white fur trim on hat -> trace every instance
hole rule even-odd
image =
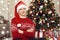
[[[28,10],[27,6],[22,4],[23,5],[19,5],[17,8],[17,13],[19,9],[22,8],[26,8],[26,10]]]

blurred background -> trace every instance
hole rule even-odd
[[[28,8],[31,2],[32,2],[33,0],[0,0],[0,16],[1,18],[0,18],[1,24],[0,24],[0,35],[1,35],[0,40],[2,40],[1,38],[3,38],[3,40],[12,40],[12,37],[11,37],[10,25],[9,24],[11,23],[11,20],[14,17],[14,8],[15,6],[19,1],[24,1],[28,5]],[[55,6],[56,13],[58,14],[58,16],[60,16],[60,0],[52,0],[52,1],[55,5],[54,6]],[[3,20],[4,21],[4,23],[1,20]],[[7,34],[7,35],[4,35],[4,34]],[[4,16],[2,17],[2,16]],[[5,32],[7,32],[5,33]],[[46,1],[46,0],[45,0]],[[9,27],[8,27],[9,26]],[[4,36],[3,36],[4,35]]]
[[[14,16],[14,7],[16,3],[20,1],[20,0],[0,0],[0,15],[4,16],[4,18],[11,21],[11,20]],[[53,2],[54,4],[55,2],[55,7],[56,11],[59,15],[60,17],[60,1],[59,3],[60,0],[52,0]],[[23,1],[29,6],[29,5],[32,0],[27,1],[29,0],[21,0]]]

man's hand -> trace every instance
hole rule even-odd
[[[33,29],[28,29],[27,32],[33,32]]]
[[[23,34],[23,31],[19,29],[18,28],[18,32],[22,34]],[[33,32],[33,29],[28,29],[27,32]]]
[[[23,34],[23,31],[19,29],[18,28],[18,32],[22,34]]]

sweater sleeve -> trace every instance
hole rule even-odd
[[[16,22],[14,18],[11,20],[11,28],[12,34],[15,33],[15,35],[18,31],[17,32]]]
[[[31,32],[24,31],[24,34],[25,36],[33,38],[35,35],[35,31]]]
[[[32,37],[31,38],[35,36],[35,31],[34,27],[30,29],[33,29],[33,32],[29,32],[25,31],[24,32],[23,34],[28,37]]]
[[[33,32],[29,32],[25,31],[24,32],[23,34],[28,37],[34,37],[35,35],[35,24],[31,21],[30,20],[31,24],[32,24],[30,29],[33,29]]]
[[[11,30],[13,39],[18,38],[24,38],[24,35],[20,34],[18,31],[16,24],[17,24],[16,19],[12,19],[11,24]]]

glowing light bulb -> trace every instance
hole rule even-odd
[[[0,13],[1,15],[1,10]]]
[[[5,1],[1,0],[0,3],[3,4],[4,2]]]
[[[15,3],[17,3],[17,0],[15,0]]]
[[[53,11],[49,11],[48,14],[51,14],[52,12]]]
[[[43,5],[41,5],[40,8],[43,8]]]
[[[1,31],[1,35],[2,33],[4,36],[5,32],[6,31]]]
[[[10,2],[8,2],[8,5],[10,5]]]
[[[3,12],[5,9],[6,8],[2,8]]]
[[[2,19],[1,22],[2,23],[3,23]]]
[[[7,37],[5,40],[9,40]]]
[[[5,29],[7,27],[3,26],[2,29]]]
[[[59,2],[57,2],[57,5],[59,5]]]
[[[8,7],[5,9],[8,10]]]
[[[9,31],[6,32],[9,33]]]

